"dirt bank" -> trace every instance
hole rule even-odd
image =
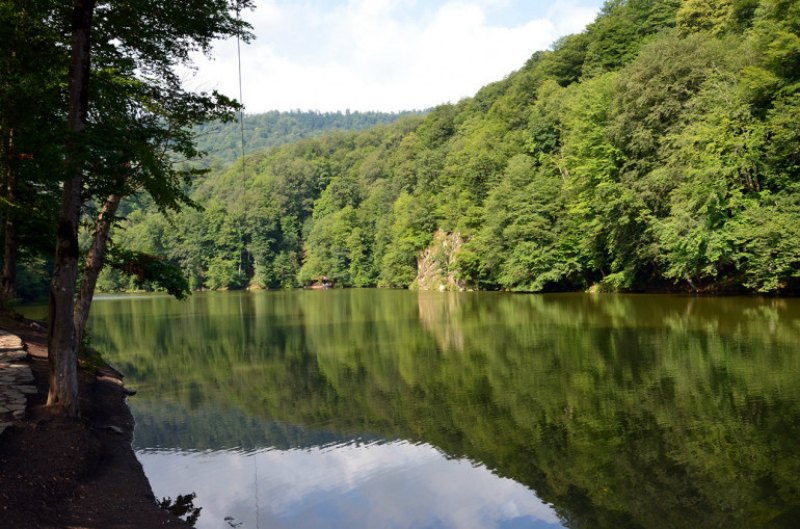
[[[27,344],[38,393],[29,395],[26,417],[0,435],[0,528],[117,528],[188,527],[184,522],[155,505],[151,488],[131,447],[134,421],[125,400],[126,395],[119,381],[119,375],[109,368],[103,368],[96,374],[81,370],[79,380],[82,421],[75,422],[44,406],[47,394],[47,357],[45,333],[24,322],[0,321],[0,326],[21,337]]]

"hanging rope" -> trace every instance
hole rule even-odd
[[[240,116],[241,145],[242,161],[242,176],[245,177],[245,156],[244,133],[243,103],[242,82],[242,70],[240,37],[237,31],[237,49],[238,71],[239,90]],[[240,2],[237,0],[236,9],[237,22],[240,22]]]
[[[242,83],[241,39],[237,31],[237,54],[238,70],[239,92],[240,114],[241,152],[241,172],[242,178],[240,184],[240,189],[244,192],[244,182],[246,177],[245,168],[245,155],[244,132],[244,127]],[[244,248],[243,244],[240,245],[239,268],[239,275],[241,278],[243,272],[242,267]],[[239,0],[236,1],[236,11],[237,23],[241,22],[240,17],[240,12],[241,6]],[[239,233],[240,244],[242,242],[241,235],[241,231],[237,230]],[[249,252],[248,259],[249,261]]]

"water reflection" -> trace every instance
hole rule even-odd
[[[261,449],[253,452],[227,451],[202,452],[140,451],[139,458],[158,495],[184,486],[184,473],[191,468],[199,498],[205,498],[199,526],[220,527],[219,521],[227,519],[244,527],[289,528],[345,527],[352,528],[397,527],[447,527],[469,529],[480,527],[558,527],[558,519],[552,509],[541,502],[524,487],[511,480],[498,478],[482,466],[474,466],[465,461],[449,460],[431,446],[395,442],[384,444],[350,444],[300,450]],[[225,481],[225,487],[218,486],[221,479]]]
[[[272,505],[270,495],[256,495],[269,509],[254,511],[275,523],[312,526],[315,516],[328,516],[322,527],[348,526],[352,509],[376,526],[392,526],[396,511],[413,517],[397,526],[447,527],[464,521],[456,514],[461,503],[474,506],[470,526],[532,526],[557,519],[532,515],[531,505],[549,503],[561,524],[574,528],[793,527],[800,514],[800,354],[800,300],[604,295],[527,295],[350,290],[346,291],[199,294],[182,304],[160,297],[104,299],[92,310],[95,341],[141,391],[131,402],[138,423],[136,444],[145,459],[179,447],[184,462],[223,461],[201,479],[186,470],[150,480],[157,490],[162,479],[173,479],[163,496],[196,489],[206,524],[231,516],[243,522],[253,503],[254,484],[284,499]],[[344,455],[360,460],[352,450],[385,456],[372,475],[346,489]],[[229,482],[227,470],[262,465],[280,470],[266,479]],[[244,487],[239,511],[206,508],[230,487]],[[516,492],[504,488],[506,481],[528,495],[518,519],[502,509]],[[461,492],[461,502],[447,498],[464,483],[492,478],[494,484]],[[398,502],[387,506],[390,496],[371,496],[391,484]],[[419,472],[435,467],[444,482]],[[405,450],[420,457],[421,465],[401,453]],[[165,454],[153,471],[169,466]],[[442,454],[432,462],[418,454]],[[223,450],[238,447],[259,455]],[[439,503],[453,513],[441,515]]]

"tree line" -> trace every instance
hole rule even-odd
[[[390,124],[402,116],[410,114],[423,114],[425,111],[404,111],[400,112],[348,111],[327,112],[294,110],[285,112],[275,111],[253,114],[245,114],[240,122],[216,122],[198,124],[194,127],[197,149],[208,154],[200,161],[206,165],[218,162],[223,165],[228,165],[236,161],[242,154],[242,137],[244,137],[244,153],[250,154],[272,147],[294,142],[302,139],[317,137],[328,131],[338,130],[345,131],[359,131],[381,124]]]
[[[180,266],[194,288],[297,287],[325,275],[343,286],[417,287],[418,259],[426,248],[435,266],[470,288],[523,291],[600,290],[659,290],[781,292],[797,290],[800,273],[800,129],[800,6],[788,0],[610,0],[584,32],[559,39],[548,51],[535,53],[521,69],[479,91],[474,97],[359,132],[336,132],[255,153],[227,169],[217,168],[201,180],[190,197],[204,209],[184,211],[174,216],[154,215],[150,206],[141,202],[114,235],[124,245],[157,254]],[[109,291],[127,287],[125,280],[111,269],[101,277],[100,286]]]

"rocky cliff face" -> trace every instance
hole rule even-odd
[[[418,260],[418,275],[411,287],[421,290],[466,290],[465,281],[455,279],[454,262],[463,242],[462,238],[458,232],[450,234],[440,230],[435,233],[433,243],[423,251]]]

